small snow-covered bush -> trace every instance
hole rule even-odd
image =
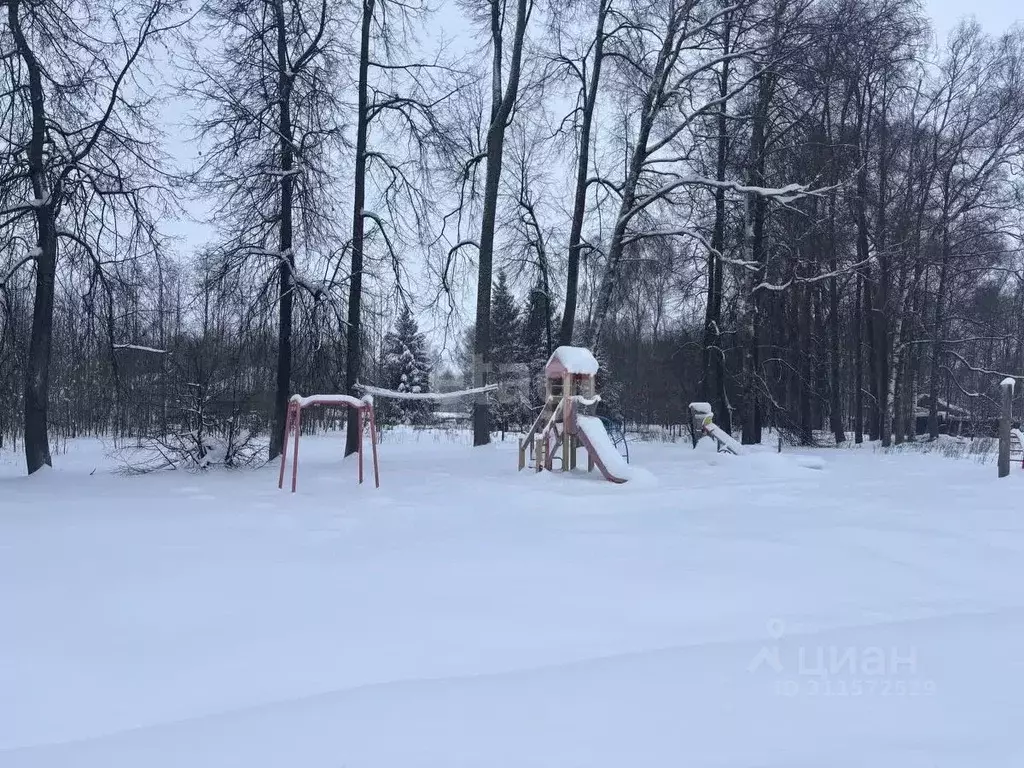
[[[404,425],[382,426],[379,431],[379,440],[381,444],[434,443],[472,445],[472,430],[455,426],[425,427]]]
[[[141,473],[171,469],[201,471],[216,467],[237,468],[262,465],[268,452],[265,420],[256,406],[254,391],[234,365],[214,348],[184,343],[169,359],[170,367],[165,380],[167,393],[160,419],[146,425],[134,442],[117,448],[114,453],[126,473]]]
[[[238,426],[235,418],[230,417],[222,421],[206,418],[200,429],[181,429],[162,434],[142,435],[134,444],[121,446],[115,453],[126,473],[142,473],[171,469],[183,469],[191,471],[203,471],[214,467],[237,468],[258,466],[264,463],[269,445],[256,429]]]
[[[940,435],[936,440],[919,440],[906,442],[884,448],[876,445],[875,451],[898,454],[907,453],[936,454],[952,459],[969,460],[979,463],[991,463],[996,461],[998,453],[998,439],[990,437],[981,437],[971,438]]]

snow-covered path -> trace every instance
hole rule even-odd
[[[353,465],[340,466],[338,438],[306,440],[298,495],[277,491],[275,471],[121,477],[91,471],[89,450],[64,462],[68,469],[26,479],[0,466],[0,764],[3,768],[276,767],[411,768],[415,766],[805,766],[809,767],[1023,766],[1024,614],[1024,472],[997,482],[994,468],[928,456],[880,456],[866,451],[720,456],[682,444],[633,446],[639,477],[621,487],[594,478],[516,473],[513,444],[475,450],[424,438],[424,442],[384,443],[381,454],[382,487],[355,486]]]

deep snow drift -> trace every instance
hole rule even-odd
[[[298,494],[277,491],[275,466],[256,472],[114,476],[94,444],[76,444],[57,470],[22,479],[14,463],[0,465],[0,763],[3,768],[304,768],[744,766],[914,768],[1024,766],[1024,652],[1024,548],[1023,471],[999,481],[994,467],[930,456],[882,456],[866,450],[724,456],[683,443],[632,445],[636,479],[618,487],[595,476],[517,473],[514,443],[474,450],[419,432],[406,443],[387,436],[381,447],[381,489],[356,485],[354,464],[340,461],[342,437],[305,438]]]

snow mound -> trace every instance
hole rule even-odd
[[[825,460],[820,457],[814,456],[796,456],[793,462],[798,466],[809,469],[819,470],[824,469],[827,463]]]
[[[661,484],[657,476],[646,468],[630,465],[630,475],[629,486],[632,490],[643,489],[652,489],[656,488]]]

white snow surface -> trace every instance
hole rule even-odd
[[[580,431],[584,434],[609,474],[621,480],[628,480],[632,478],[633,469],[619,452],[611,440],[601,420],[596,417],[579,415],[575,417]]]
[[[1001,382],[1000,387],[1008,387],[1012,389],[1015,387],[1015,379],[1012,377],[1005,377]]]
[[[553,352],[548,362],[548,366],[556,359],[569,373],[585,375],[596,375],[599,369],[599,363],[589,349],[581,347],[567,346],[559,346]]]
[[[25,479],[21,456],[0,453],[0,765],[4,768],[570,768],[698,766],[702,768],[1018,768],[1024,764],[1024,659],[1019,646],[1024,633],[1024,470],[1000,482],[992,467],[930,455],[832,450],[722,457],[708,443],[633,443],[631,455],[657,482],[616,485],[588,473],[516,472],[515,440],[478,450],[418,431],[393,430],[381,446],[381,489],[357,485],[341,459],[343,434],[307,438],[303,445],[303,484],[295,495],[276,489],[276,469],[121,477],[94,441],[74,441],[52,469]],[[818,471],[799,465],[819,458]]]

